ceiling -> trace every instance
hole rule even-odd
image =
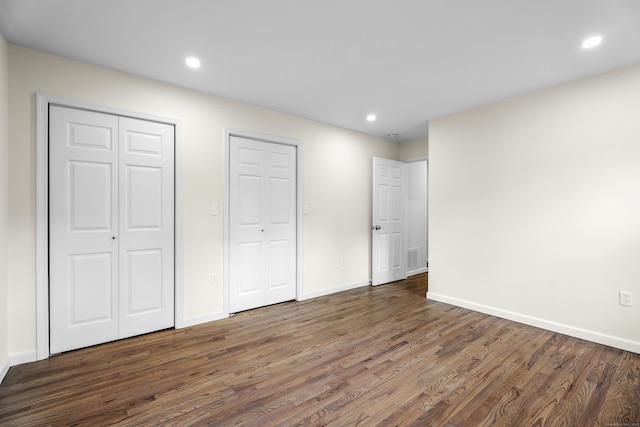
[[[350,129],[384,138],[396,133],[400,142],[426,136],[428,120],[504,98],[640,62],[640,1],[636,0],[0,0],[0,30],[8,42],[23,46]],[[602,45],[589,51],[580,47],[583,39],[595,33],[604,36]],[[202,65],[196,71],[185,66],[186,56],[198,56]],[[378,115],[375,123],[364,120],[369,113]]]

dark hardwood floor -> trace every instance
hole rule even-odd
[[[266,426],[313,425],[348,426],[478,426],[499,425],[522,426],[638,426],[640,422],[640,355],[611,348],[425,299],[427,276],[423,275],[375,288],[362,288],[308,301],[286,303],[241,313],[228,319],[179,330],[169,330],[59,355],[44,361],[12,367],[0,387],[0,426],[124,425],[129,426],[165,425]]]

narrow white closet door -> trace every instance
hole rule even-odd
[[[265,143],[265,179],[266,187],[265,236],[266,266],[265,300],[264,305],[272,304],[295,299],[296,295],[296,167],[296,147],[271,143]]]
[[[119,121],[120,154],[119,159],[120,180],[119,191],[119,214],[120,220],[119,245],[120,249],[119,300],[120,321],[119,336],[122,338],[172,327],[174,323],[174,126],[165,124],[121,117]]]
[[[264,305],[265,297],[265,260],[265,243],[264,239],[265,225],[265,190],[264,167],[265,163],[264,142],[232,136],[230,142],[230,278],[230,311],[236,312],[258,307]]]
[[[118,194],[118,118],[110,115],[52,106],[50,110],[49,162],[50,296],[50,353],[56,353],[118,339],[118,267],[118,210],[117,206]]]

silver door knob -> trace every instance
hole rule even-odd
[[[376,226],[372,226],[372,230],[380,230],[381,228],[381,226],[377,225]]]

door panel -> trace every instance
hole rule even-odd
[[[266,200],[267,223],[265,231],[267,253],[265,263],[267,281],[265,295],[265,305],[291,300],[296,298],[296,176],[297,160],[295,147],[280,144],[266,143],[264,147],[267,154],[267,164],[265,169],[268,185]]]
[[[70,231],[112,231],[112,179],[112,165],[107,163],[68,161],[69,171],[69,215]]]
[[[232,136],[230,142],[230,311],[235,312],[284,301],[295,299],[296,285],[296,151],[294,147]]]
[[[268,276],[270,279],[269,290],[275,290],[279,288],[287,287],[289,284],[289,261],[290,241],[277,241],[273,240],[269,242],[269,259],[267,260],[268,270]]]
[[[372,244],[372,284],[377,285],[407,278],[406,257],[406,235],[404,215],[405,206],[404,178],[404,162],[374,157],[373,163]]]
[[[120,315],[119,336],[123,338],[172,327],[174,322],[174,128],[170,125],[129,118],[119,117],[119,137],[122,148],[119,158],[120,177],[119,194],[120,231],[119,236],[120,253],[119,296]]]
[[[50,319],[50,352],[55,353],[118,339],[117,242],[113,239],[118,229],[117,194],[118,190],[117,172],[117,118],[113,116],[52,106],[50,110],[49,149],[49,211]]]
[[[237,188],[238,194],[243,195],[242,199],[238,201],[238,208],[236,212],[239,227],[260,227],[263,220],[263,213],[261,209],[263,194],[263,181],[262,176],[242,174],[237,177],[238,184]]]
[[[245,241],[238,244],[235,250],[235,256],[232,263],[236,267],[230,271],[230,278],[232,281],[232,295],[231,299],[232,305],[232,312],[242,311],[263,305],[264,295],[264,287],[265,279],[259,268],[255,268],[260,265],[264,256],[263,241]]]
[[[388,233],[384,233],[380,232],[377,237],[377,244],[373,245],[375,250],[377,247],[377,260],[378,262],[376,271],[387,271],[389,268],[389,250],[390,246],[389,241],[389,237]]]
[[[71,305],[72,309],[69,325],[73,327],[79,327],[83,325],[98,322],[109,322],[114,320],[111,294],[112,290],[112,268],[113,261],[111,253],[95,253],[91,254],[69,255],[70,267],[69,285],[71,289],[70,294],[72,301]]]
[[[291,202],[289,194],[290,182],[288,179],[272,177],[269,179],[268,194],[270,195],[269,212],[268,217],[270,226],[274,226],[278,225],[287,226],[291,223],[291,208],[290,204]]]
[[[126,153],[131,154],[145,156],[162,156],[165,148],[171,148],[166,146],[163,140],[163,136],[161,135],[150,133],[138,132],[130,128],[125,130],[124,134],[126,139],[125,141]],[[142,121],[133,121],[138,124]],[[142,122],[146,124],[149,122]]]
[[[127,166],[127,190],[128,197],[127,204],[128,210],[125,217],[127,220],[126,226],[128,231],[136,230],[161,230],[163,225],[162,220],[163,209],[162,211],[163,196],[166,191],[163,187],[163,169],[158,167]]]
[[[261,269],[264,257],[264,212],[262,208],[264,204],[264,155],[263,142],[232,137],[230,145],[230,223],[231,227],[230,246],[230,295],[231,311],[235,312],[257,307],[261,305],[264,298],[264,276]]]
[[[131,315],[137,315],[162,310],[162,269],[163,261],[162,250],[158,249],[152,250],[137,250],[128,252],[128,258],[126,267],[129,276],[128,285],[128,307],[126,307],[126,312]]]
[[[239,267],[237,271],[239,278],[239,283],[238,295],[249,299],[249,295],[262,293],[263,289],[263,277],[260,273],[259,269],[255,268],[256,264],[261,263],[263,256],[263,245],[261,241],[256,241],[252,242],[246,241],[239,244]],[[260,301],[256,295],[253,300]]]
[[[388,213],[389,213],[388,206],[390,201],[389,192],[389,186],[384,184],[378,184],[376,188],[378,193],[378,201],[377,205],[378,209],[378,221],[382,223],[383,222],[388,222],[389,218]]]
[[[403,248],[403,239],[401,233],[392,233],[392,243],[391,247],[392,261],[391,266],[393,270],[401,268],[403,263],[403,259],[402,254],[405,252]]]

